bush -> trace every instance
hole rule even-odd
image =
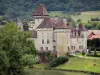
[[[49,65],[49,67],[51,67],[52,68],[64,63],[68,61],[68,57],[61,57],[63,56],[59,57],[53,60]]]

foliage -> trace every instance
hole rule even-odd
[[[2,22],[2,17],[0,15],[0,22]]]
[[[26,32],[24,32],[20,30],[19,29],[16,24],[11,22],[7,22],[6,26],[5,27],[0,29],[0,50],[4,51],[9,63],[9,67],[5,67],[7,68],[6,71],[8,74],[6,75],[22,75],[24,74],[23,70],[24,72],[23,67],[26,65],[22,65],[22,64],[21,60],[24,55],[29,54],[34,55],[35,57],[36,53],[36,50],[34,46],[34,42],[33,44],[30,40],[26,40],[31,37],[30,33]]]
[[[81,18],[80,20],[79,18],[77,21],[78,24],[81,24],[82,22]]]
[[[95,56],[97,56],[96,50],[95,48],[94,55]]]
[[[26,54],[22,56],[21,60],[22,64],[26,66],[33,67],[33,64],[37,62],[36,61],[35,56],[34,56],[30,54]]]
[[[0,50],[0,75],[6,75],[7,71],[6,71],[9,66],[9,61],[4,51]]]
[[[49,67],[53,67],[52,68],[64,63],[68,61],[68,57],[61,57],[63,56],[56,58],[50,63]]]
[[[87,29],[93,29],[100,30],[100,22],[95,21],[91,21],[85,24],[85,25]]]
[[[82,55],[84,56],[85,55],[85,51],[82,50]]]
[[[85,0],[54,0],[56,1],[52,0],[0,0],[0,15],[4,15],[5,18],[8,18],[13,19],[11,20],[18,18],[16,17],[27,18],[33,18],[31,17],[32,15],[34,10],[36,9],[37,5],[41,4],[41,3],[45,4],[45,5],[49,11],[62,11],[77,12],[83,11],[96,10],[100,10],[100,6],[98,5],[100,5],[100,1],[98,0],[87,0],[89,1]]]
[[[92,50],[97,49],[99,52],[100,48],[100,39],[99,38],[95,38],[97,39],[88,40],[88,43],[87,41],[88,48],[91,48]]]

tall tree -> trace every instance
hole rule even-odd
[[[7,73],[6,75],[24,75],[23,69],[25,65],[24,66],[21,60],[24,55],[29,54],[30,56],[30,54],[34,56],[36,55],[36,50],[34,44],[35,43],[29,40],[26,40],[31,37],[31,34],[27,32],[24,32],[20,30],[19,29],[15,23],[9,22],[8,22],[5,27],[0,29],[0,50],[4,51],[5,52],[5,56],[7,57],[9,63],[9,67],[5,67],[8,69],[6,69]],[[3,65],[2,63],[1,65]]]

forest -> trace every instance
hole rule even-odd
[[[63,11],[72,12],[76,12],[89,11],[100,10],[100,0],[0,0],[0,15],[3,15],[5,19],[6,18],[11,19],[18,17],[24,18],[28,18],[28,19],[32,16],[34,11],[38,5],[42,3],[43,4],[45,5],[48,11]]]

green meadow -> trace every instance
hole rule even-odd
[[[80,70],[93,72],[100,73],[100,59],[96,59],[86,58],[72,57],[69,57],[69,61],[64,64],[62,64],[56,67],[56,69],[62,69],[75,70]],[[37,64],[35,65],[34,66],[34,67],[39,68],[47,68],[48,66],[48,64]]]
[[[75,57],[71,57],[67,63],[60,65],[57,67],[55,68],[59,69],[63,69],[76,70],[80,70],[87,71],[100,73],[100,59],[95,59],[83,58]]]
[[[91,11],[81,12],[81,15],[70,15],[72,14],[68,15],[67,13],[62,14],[64,13],[61,11],[53,11],[49,12],[49,15],[53,17],[56,16],[60,17],[63,16],[71,16],[72,19],[76,21],[79,19],[82,19],[83,24],[84,23],[88,22],[88,20],[90,20],[92,18],[100,18],[100,11]]]

